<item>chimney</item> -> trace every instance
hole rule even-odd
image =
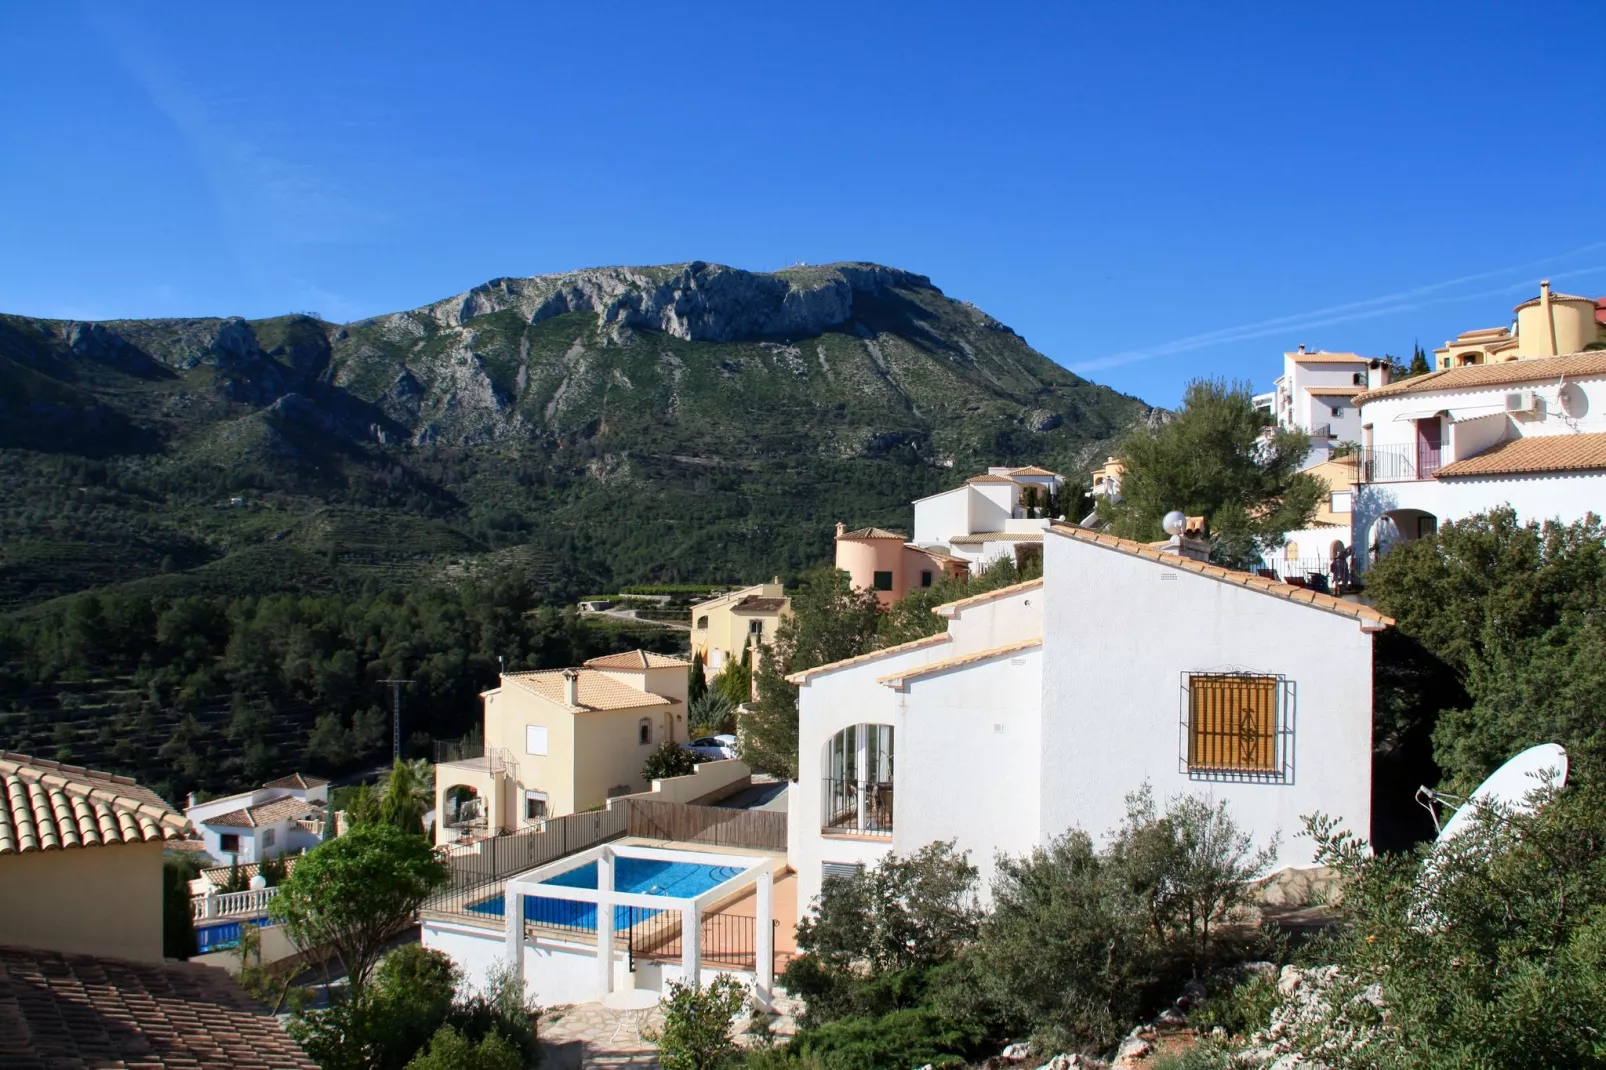
[[[580,705],[578,698],[578,691],[579,671],[574,669],[565,669],[562,674],[564,683],[564,702],[571,707],[576,707]]]
[[[187,808],[192,808],[198,805],[198,801],[197,792],[192,791],[187,794]]]
[[[1302,342],[1298,344],[1298,348],[1297,352],[1300,354],[1304,354],[1306,351],[1306,344]]]
[[[839,520],[835,526],[835,537],[840,538],[845,534],[846,530],[845,524]]]
[[[1190,516],[1184,518],[1181,529],[1172,535],[1168,543],[1162,548],[1162,552],[1203,562],[1209,562],[1211,547],[1208,537],[1204,516]]]
[[[1539,297],[1542,320],[1547,336],[1548,341],[1547,350],[1550,355],[1558,355],[1559,351],[1552,302],[1551,285],[1549,280],[1541,280]]]

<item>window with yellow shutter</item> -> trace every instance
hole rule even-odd
[[[1291,781],[1293,687],[1281,676],[1228,673],[1190,673],[1183,676],[1183,770],[1196,779]]]

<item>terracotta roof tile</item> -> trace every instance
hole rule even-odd
[[[1592,305],[1596,303],[1596,299],[1582,296],[1553,292],[1549,295],[1552,302],[1562,301],[1587,302]],[[1513,307],[1514,312],[1527,308],[1538,306],[1541,302],[1541,296],[1536,296]]]
[[[1031,639],[967,654],[918,666],[913,666],[903,671],[878,678],[878,682],[900,690],[907,681],[980,662],[1040,647],[1043,641],[1040,636]]]
[[[1363,392],[1365,388],[1360,386],[1328,386],[1326,387],[1315,387],[1307,388],[1307,393],[1313,396],[1321,397],[1326,396],[1335,396],[1346,397],[1355,395]]]
[[[961,609],[1043,586],[1043,578],[1034,579],[1003,587],[934,607],[932,612],[945,617],[952,617]]]
[[[1533,381],[1558,381],[1562,377],[1591,377],[1606,376],[1606,351],[1587,351],[1564,356],[1537,358],[1446,369],[1394,383],[1356,396],[1354,400],[1358,405],[1386,398],[1419,393],[1430,393],[1493,387]]]
[[[247,807],[199,820],[196,824],[229,827],[254,828],[290,820],[297,820],[315,812],[322,814],[323,808],[321,804],[292,796],[259,805]]]
[[[1277,581],[1170,553],[1127,539],[1066,524],[1054,524],[1051,530],[1060,535],[1154,561],[1167,566],[1197,573],[1223,582],[1257,590],[1264,593],[1355,618],[1362,622],[1362,627],[1372,629],[1392,626],[1395,621],[1369,606]]]
[[[969,484],[1012,484],[1016,481],[1010,477],[987,473],[969,478],[966,482]]]
[[[629,670],[640,670],[662,668],[689,667],[689,661],[639,649],[591,659],[583,663],[585,667],[598,669]]]
[[[950,537],[949,544],[958,546],[981,545],[990,542],[1041,542],[1044,533],[1040,530],[1027,532],[981,532]]]
[[[1290,352],[1285,355],[1297,363],[1358,363],[1365,364],[1370,363],[1371,359],[1354,353],[1314,351],[1298,352]]]
[[[311,789],[328,785],[330,781],[316,777],[309,777],[297,772],[263,784],[265,788],[285,787],[295,789]]]
[[[1436,472],[1437,479],[1508,474],[1596,470],[1606,469],[1606,433],[1536,436],[1507,440],[1471,457],[1445,466]]]
[[[784,597],[773,597],[747,596],[730,608],[732,612],[745,613],[778,613],[787,607],[789,601]]]
[[[785,678],[791,683],[800,685],[807,682],[815,676],[824,673],[927,647],[949,642],[950,638],[947,633],[943,632],[901,644],[872,651],[865,654],[818,666],[790,674]]]
[[[215,887],[221,887],[229,878],[234,869],[232,865],[212,866],[201,870],[201,876],[207,880]],[[251,862],[238,864],[238,873],[241,878],[247,880],[257,875],[259,868],[259,863]],[[293,869],[300,859],[300,855],[284,854],[279,859],[285,866],[286,873]]]
[[[1012,469],[1012,475],[1039,476],[1057,476],[1057,473],[1040,466],[1032,465],[1024,467]]]
[[[512,683],[572,711],[629,709],[673,705],[672,699],[639,690],[594,669],[578,669],[577,706],[569,707],[564,698],[565,686],[562,670],[509,673],[502,674],[503,683]]]
[[[37,851],[184,838],[189,821],[148,790],[127,778],[9,752],[0,752],[0,855]]]
[[[287,1034],[278,1019],[253,1002],[223,969],[187,963],[153,964],[8,947],[0,949],[0,1065],[65,1070],[96,1068],[205,1068],[211,1070],[316,1070],[316,1064]]]
[[[899,533],[875,527],[868,527],[845,532],[835,538],[840,539],[895,539],[903,542],[907,536]]]

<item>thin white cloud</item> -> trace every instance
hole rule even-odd
[[[1606,240],[1528,263],[1459,277],[1376,297],[1209,331],[1066,365],[1074,372],[1081,373],[1125,365],[1153,358],[1325,326],[1368,319],[1432,306],[1506,294],[1533,288],[1530,278],[1491,289],[1468,291],[1460,289],[1472,283],[1525,272],[1605,248]],[[1569,278],[1606,271],[1605,265],[1554,273],[1554,278]]]

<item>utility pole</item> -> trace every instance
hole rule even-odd
[[[413,683],[412,679],[389,678],[378,682],[390,685],[393,693],[393,761],[399,760],[401,743],[400,702],[400,696],[401,686]]]

